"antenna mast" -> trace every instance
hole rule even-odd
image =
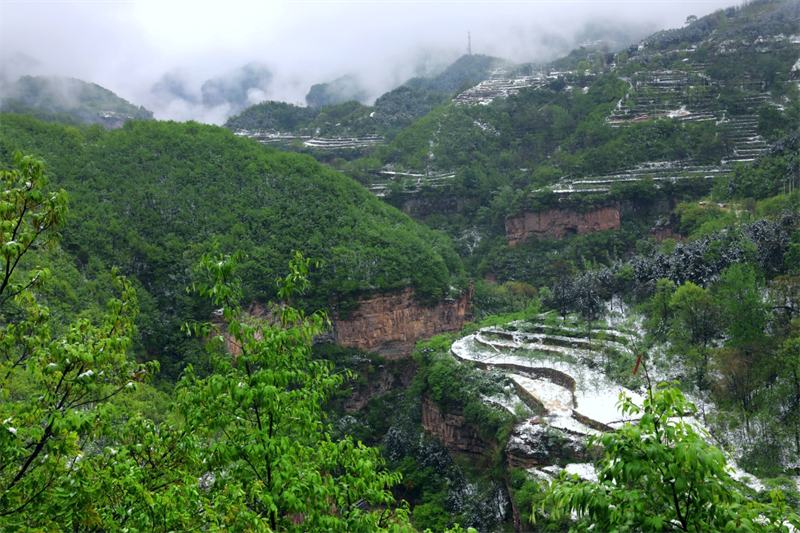
[[[471,50],[471,35],[469,31],[468,34],[468,42],[467,55],[472,55]]]

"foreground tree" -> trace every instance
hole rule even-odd
[[[628,423],[614,432],[589,439],[589,446],[602,445],[607,455],[597,466],[598,482],[579,482],[576,476],[570,477],[565,473],[551,485],[540,512],[547,510],[557,517],[576,513],[577,518],[572,531],[639,532],[682,531],[699,533],[713,531],[748,532],[788,532],[800,526],[800,517],[787,508],[779,491],[772,491],[772,504],[763,504],[750,501],[743,496],[729,474],[725,457],[720,450],[708,444],[687,416],[696,414],[696,407],[686,400],[678,388],[663,384],[656,392],[651,391],[641,408],[622,395],[620,403],[624,416],[642,416],[638,425]]]
[[[208,443],[201,452],[212,497],[232,508],[231,498],[241,500],[236,528],[279,531],[412,531],[404,509],[397,509],[388,488],[400,482],[400,476],[385,471],[377,450],[348,439],[332,441],[323,421],[322,405],[344,376],[331,374],[327,362],[311,360],[311,341],[329,323],[325,315],[318,313],[308,316],[288,304],[290,299],[309,285],[306,277],[309,261],[297,253],[291,263],[289,276],[279,280],[281,303],[270,305],[261,317],[245,315],[238,302],[241,295],[234,273],[237,257],[203,257],[202,266],[209,274],[209,284],[197,286],[201,294],[208,295],[219,309],[222,324],[196,324],[189,329],[208,341],[214,363],[214,373],[200,380],[189,367],[179,386],[179,405],[190,429]]]
[[[80,319],[67,326],[65,333],[57,337],[51,336],[50,310],[38,301],[36,292],[50,275],[48,270],[22,266],[30,251],[56,243],[67,212],[67,199],[64,190],[47,194],[43,162],[18,153],[13,156],[16,169],[0,173],[3,184],[0,202],[2,256],[0,262],[0,435],[0,529],[5,530],[46,525],[52,530],[93,527],[103,523],[99,509],[107,502],[104,491],[98,489],[101,478],[95,460],[100,443],[115,431],[115,417],[109,399],[125,391],[134,389],[157,369],[157,364],[141,365],[127,361],[125,354],[135,334],[134,320],[138,313],[136,294],[130,283],[119,275],[114,278],[119,296],[109,301],[105,314],[95,321]]]
[[[311,337],[322,331],[327,321],[323,315],[307,317],[287,304],[291,295],[305,288],[308,261],[297,255],[280,289],[281,305],[272,306],[266,318],[245,318],[238,304],[239,292],[233,273],[235,258],[204,259],[212,284],[200,288],[219,306],[235,356],[224,350],[214,351],[216,375],[200,380],[189,370],[180,387],[179,400],[184,422],[155,424],[139,414],[118,408],[109,399],[140,387],[159,368],[156,363],[142,365],[127,360],[126,353],[136,335],[137,299],[135,289],[123,276],[114,277],[118,296],[110,300],[106,310],[72,322],[60,336],[51,334],[52,319],[38,292],[50,273],[24,263],[38,247],[57,242],[66,211],[66,193],[46,193],[43,162],[16,153],[16,169],[0,174],[4,187],[0,193],[1,239],[0,276],[0,531],[411,531],[405,508],[396,509],[388,488],[400,481],[400,477],[384,471],[377,451],[350,440],[332,442],[322,422],[321,404],[343,377],[330,374],[327,364],[309,360]],[[213,351],[223,339],[219,326],[199,325],[195,328]]]

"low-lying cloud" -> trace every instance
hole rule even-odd
[[[523,3],[385,2],[201,3],[169,2],[115,3],[63,3],[43,2],[3,3],[0,32],[0,79],[9,82],[24,74],[69,76],[100,84],[136,104],[146,106],[160,119],[195,120],[218,124],[247,105],[268,99],[305,105],[305,97],[312,85],[355,75],[367,103],[412,77],[435,74],[467,51],[467,31],[471,32],[471,52],[502,57],[517,63],[547,61],[564,54],[581,42],[598,39],[619,45],[635,41],[658,29],[680,26],[689,14],[699,16],[737,3],[732,1],[640,2],[586,1],[574,2],[543,1]]]

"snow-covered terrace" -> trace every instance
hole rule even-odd
[[[458,95],[454,100],[455,105],[477,105],[475,104],[487,105],[497,98],[504,98],[517,93],[521,90],[527,88],[538,88],[542,86],[546,83],[546,79],[542,76],[522,76],[511,78],[494,78],[486,80]]]
[[[585,436],[621,427],[626,422],[636,422],[638,417],[623,417],[617,407],[621,393],[627,396],[640,406],[645,399],[640,393],[616,384],[597,367],[603,349],[614,349],[632,354],[631,346],[640,338],[635,331],[611,328],[595,330],[591,339],[585,335],[585,331],[566,322],[556,326],[545,324],[543,314],[537,324],[521,321],[481,329],[452,343],[451,353],[457,360],[473,362],[482,369],[504,371],[513,384],[520,403],[526,404],[541,415],[528,418],[519,423],[510,437],[508,447],[524,454],[541,455],[544,441],[552,431],[559,432],[573,449],[581,449]],[[588,481],[596,478],[592,463],[573,463],[563,469]],[[733,478],[744,481],[757,491],[764,488],[760,481],[740,469],[733,461],[729,460]],[[542,480],[553,479],[562,468],[554,465],[541,464],[527,471]],[[513,412],[514,401],[486,398],[490,402]],[[706,432],[705,426],[693,416],[684,418],[700,433]]]

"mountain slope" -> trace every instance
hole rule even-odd
[[[108,90],[98,85],[73,78],[23,76],[11,86],[0,104],[0,112],[29,113],[46,118],[39,113],[68,115],[80,122],[88,124],[102,124],[108,128],[119,127],[128,119],[152,119],[154,114],[143,107],[137,107]]]
[[[452,285],[467,287],[460,263],[446,237],[424,228],[390,206],[385,205],[353,181],[305,156],[277,152],[218,127],[149,121],[128,122],[122,129],[105,132],[47,124],[25,116],[4,115],[0,128],[0,155],[7,162],[12,150],[21,150],[45,158],[54,186],[66,188],[71,198],[69,226],[64,231],[63,247],[74,255],[85,276],[98,277],[115,265],[140,283],[152,335],[146,342],[148,348],[180,360],[182,347],[176,345],[177,323],[198,313],[194,300],[184,294],[193,277],[192,268],[200,254],[218,244],[222,251],[240,250],[249,255],[241,269],[248,300],[265,300],[276,296],[275,278],[282,273],[291,250],[300,250],[309,257],[324,261],[312,274],[313,289],[303,298],[304,306],[315,309],[329,306],[335,301],[348,302],[369,293],[413,287],[417,298],[433,303],[449,293]]]
[[[508,62],[502,59],[490,56],[477,54],[462,56],[442,72],[430,78],[413,78],[405,83],[404,85],[413,89],[424,89],[446,94],[450,94],[466,86],[472,85],[489,78],[496,69],[508,66]]]
[[[330,82],[317,84],[312,86],[305,98],[307,105],[315,108],[335,104],[343,103],[351,100],[362,101],[367,97],[366,92],[362,87],[359,78],[353,75],[345,75]]]

